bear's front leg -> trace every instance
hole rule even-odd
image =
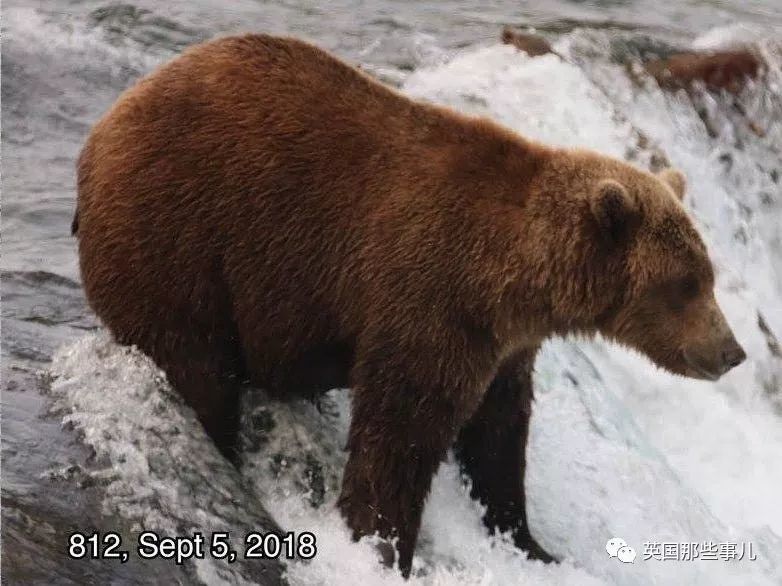
[[[527,523],[524,477],[526,459],[525,455],[533,395],[532,370],[537,348],[519,350],[501,365],[479,408],[461,431],[455,446],[455,452],[463,470],[472,480],[471,496],[487,507],[484,521],[489,530],[511,531],[516,545],[527,552],[530,557],[548,562],[554,560],[531,536]]]
[[[341,493],[338,504],[355,538],[375,534],[396,544],[399,569],[405,577],[409,576],[424,504],[433,476],[455,438],[457,431],[478,405],[484,389],[478,386],[471,392],[460,392],[465,386],[443,384],[442,370],[438,373],[437,358],[430,353],[392,353],[380,352],[376,361],[361,355],[354,368],[352,420],[348,443],[350,454],[344,473]],[[393,563],[390,547],[384,554],[386,563]],[[470,378],[461,371],[455,380]]]

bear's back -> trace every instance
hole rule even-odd
[[[258,291],[267,291],[263,301],[271,309],[287,304],[291,320],[304,311],[313,316],[353,313],[333,306],[336,298],[352,298],[351,307],[359,308],[357,251],[371,210],[399,186],[395,179],[401,159],[390,152],[394,150],[421,164],[407,138],[411,117],[425,115],[427,110],[314,47],[299,41],[259,35],[226,38],[192,48],[127,90],[94,128],[79,158],[77,220],[81,266],[85,289],[92,306],[111,329],[134,329],[140,320],[151,321],[160,308],[214,314],[237,311],[229,299],[260,303]],[[131,303],[140,305],[144,316],[129,317]],[[395,158],[393,170],[383,162]]]
[[[78,232],[82,275],[89,302],[107,326],[125,342],[140,343],[142,329],[162,330],[161,316],[179,316],[174,323],[202,324],[210,332],[215,322],[225,318],[238,324],[246,353],[252,339],[270,341],[256,356],[274,360],[272,349],[303,347],[315,340],[350,340],[372,320],[379,321],[378,306],[390,317],[404,300],[420,309],[438,307],[438,315],[452,314],[464,305],[481,314],[488,291],[502,286],[506,252],[516,248],[515,201],[524,196],[522,187],[535,172],[538,149],[492,123],[471,118],[431,105],[414,102],[314,47],[298,41],[255,35],[222,39],[191,49],[129,89],[93,130],[79,160]]]

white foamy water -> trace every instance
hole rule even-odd
[[[764,86],[750,87],[740,99],[748,116],[765,127],[765,137],[750,135],[725,99],[705,96],[696,104],[684,94],[664,94],[651,85],[637,88],[621,68],[600,57],[604,36],[576,32],[561,39],[557,49],[568,60],[552,55],[530,59],[507,46],[465,49],[445,64],[418,70],[407,78],[402,89],[410,95],[487,115],[526,135],[549,143],[592,148],[620,158],[636,147],[639,130],[689,177],[687,202],[710,248],[718,271],[718,299],[749,357],[746,363],[715,384],[682,379],[659,371],[644,358],[602,342],[553,341],[545,346],[536,364],[536,394],[528,456],[528,508],[532,533],[562,563],[550,565],[528,560],[502,536],[488,536],[482,525],[480,505],[470,500],[452,459],[442,465],[427,503],[411,584],[628,585],[679,584],[772,586],[782,583],[782,477],[781,360],[759,322],[759,314],[770,331],[782,332],[781,198],[772,170],[782,173],[778,70]],[[148,361],[97,333],[60,350],[53,364],[55,397],[72,413],[67,417],[112,464],[105,506],[162,533],[226,528],[241,534],[266,521],[254,504],[261,504],[283,529],[316,533],[319,553],[312,561],[290,563],[287,574],[292,584],[405,584],[397,573],[380,567],[370,539],[354,544],[335,509],[349,409],[347,391],[330,392],[322,413],[307,403],[277,404],[257,393],[246,401],[244,462],[240,474],[221,461],[191,414]],[[752,542],[757,561],[685,561],[643,560],[645,542]],[[203,561],[196,570],[207,583],[232,583],[253,578],[243,568]],[[605,542],[620,536],[639,553],[633,564],[623,564],[605,554]],[[705,106],[721,133],[710,136],[697,109]],[[780,60],[773,47],[764,46],[775,64]]]

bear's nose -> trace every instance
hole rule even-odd
[[[724,372],[726,372],[744,362],[746,358],[746,354],[742,347],[738,345],[734,340],[727,348],[723,350],[722,357]]]

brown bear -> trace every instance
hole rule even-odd
[[[656,175],[592,152],[554,148],[532,142],[491,122],[409,99],[315,47],[294,39],[246,34],[193,47],[128,90],[94,128],[78,161],[77,229],[83,283],[91,306],[120,343],[133,344],[152,357],[197,413],[206,430],[227,456],[231,454],[237,419],[237,388],[244,378],[279,395],[314,394],[333,387],[352,387],[352,418],[348,447],[350,452],[338,504],[356,538],[373,533],[396,540],[399,568],[409,574],[424,501],[441,459],[452,445],[472,481],[473,494],[487,506],[486,525],[512,531],[517,545],[547,560],[526,525],[523,475],[534,357],[542,341],[553,335],[598,333],[644,352],[659,366],[681,375],[715,379],[745,358],[713,297],[714,275],[706,250],[681,202],[685,180],[675,170]]]
[[[745,87],[748,80],[757,79],[761,76],[765,68],[763,59],[757,51],[747,47],[715,51],[674,53],[666,58],[650,59],[643,64],[644,69],[656,80],[661,88],[668,90],[687,89],[697,82],[702,83],[708,90],[715,91],[725,90],[736,95]],[[505,27],[501,34],[502,43],[511,45],[533,57],[548,54],[559,55],[545,38],[537,34]]]

